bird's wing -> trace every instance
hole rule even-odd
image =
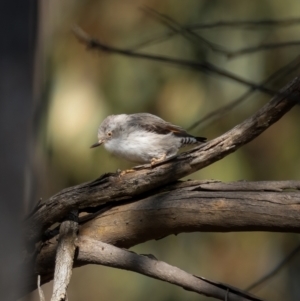
[[[148,113],[139,113],[138,116],[136,114],[132,115],[130,122],[133,125],[138,126],[146,131],[150,132],[154,132],[158,134],[167,134],[172,133],[176,136],[181,137],[193,137],[193,136],[189,134],[182,128],[165,121],[159,117]]]

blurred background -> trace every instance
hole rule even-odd
[[[187,129],[207,114],[233,101],[247,91],[248,87],[219,76],[164,63],[131,58],[89,50],[77,40],[71,30],[75,23],[92,36],[111,46],[139,51],[144,53],[200,62],[204,60],[250,81],[260,83],[298,57],[300,47],[283,47],[229,58],[224,53],[267,43],[275,43],[299,40],[300,25],[279,24],[272,26],[239,25],[197,29],[194,25],[231,21],[287,19],[300,17],[300,2],[296,0],[186,0],[108,0],[71,1],[45,0],[39,3],[37,47],[35,65],[33,130],[34,140],[31,155],[31,160],[35,176],[31,191],[25,201],[25,212],[40,198],[46,199],[63,188],[92,180],[104,173],[127,168],[133,165],[113,157],[102,148],[88,149],[97,140],[97,128],[104,118],[109,114],[148,112]],[[243,289],[272,269],[300,242],[298,236],[291,234],[257,233],[194,233],[168,237],[159,241],[151,241],[132,248],[136,252],[149,254],[194,274],[233,285]],[[300,145],[299,108],[297,107],[254,141],[222,160],[188,177],[194,179],[215,179],[225,181],[250,180],[281,180],[300,179],[299,154]],[[98,266],[86,266],[75,270],[69,288],[69,300],[204,300],[209,299],[165,283],[132,273]],[[192,129],[190,133],[212,139],[222,134],[252,114],[271,98],[267,95],[256,92],[240,105],[210,122],[209,120]],[[300,254],[277,275],[253,292],[268,300],[300,300],[299,272]],[[299,73],[296,62],[283,75],[270,83],[267,87],[278,90]],[[176,33],[170,29],[170,25],[192,26],[195,33],[214,44],[209,46],[198,38]],[[43,287],[49,300],[52,288],[52,282]],[[38,300],[37,293],[32,293],[28,299]]]

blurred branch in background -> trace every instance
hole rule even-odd
[[[151,17],[154,18],[160,22],[170,30],[167,34],[161,35],[143,42],[131,48],[132,51],[140,49],[140,48],[160,43],[176,35],[181,35],[196,46],[197,48],[205,46],[210,50],[224,55],[231,59],[242,55],[249,54],[254,52],[270,50],[279,48],[295,46],[300,47],[300,41],[288,41],[288,42],[264,44],[257,46],[244,48],[239,50],[233,51],[226,49],[222,46],[209,41],[198,34],[193,30],[200,29],[206,29],[220,27],[231,27],[237,29],[243,29],[243,27],[251,28],[259,26],[273,26],[282,27],[298,25],[300,24],[300,19],[294,18],[283,20],[272,20],[250,21],[219,22],[216,24],[212,24],[183,26],[168,16],[160,13],[152,8],[146,6],[141,8],[142,11]],[[255,90],[252,88],[229,104],[222,107],[209,113],[198,121],[194,122],[187,130],[191,130],[204,123],[207,126],[216,120],[224,116],[246,100],[252,95]],[[278,79],[283,78],[293,71],[299,68],[299,55],[296,58],[272,74],[264,81],[260,84],[261,88]]]
[[[274,49],[278,48],[293,47],[300,47],[300,41],[287,41],[285,42],[267,43],[256,46],[244,48],[234,51],[228,52],[228,57],[229,59],[233,59],[238,57],[242,55],[252,54],[253,53],[261,51],[265,51]]]
[[[264,51],[270,50],[278,48],[291,47],[300,47],[300,41],[291,41],[270,43],[266,43],[255,46],[243,48],[238,50],[229,50],[222,46],[212,42],[202,37],[197,33],[189,28],[185,27],[181,25],[173,19],[152,9],[148,7],[144,7],[140,9],[150,16],[156,19],[169,29],[172,31],[173,35],[179,34],[194,44],[199,48],[201,46],[206,46],[210,50],[217,53],[224,55],[229,59],[233,59],[238,57],[238,56],[255,53],[255,52]],[[161,38],[152,39],[141,44],[133,48],[135,51],[139,48],[151,45],[155,42],[157,43],[166,40],[166,37],[159,37]],[[278,21],[276,26],[287,26],[289,20],[284,20],[287,22],[282,22]],[[288,25],[292,25],[300,24],[299,19],[298,22],[293,22]],[[172,36],[168,35],[168,39]]]
[[[202,37],[198,34],[189,29],[182,26],[177,22],[171,18],[156,11],[146,6],[141,8],[144,13],[157,20],[172,31],[172,33],[181,35],[189,41],[193,43],[198,49],[202,46],[206,46],[209,50],[225,55],[231,54],[223,47],[215,43],[213,43]],[[147,41],[132,48],[132,50],[136,50],[146,46],[153,45],[154,42],[161,42],[165,40],[165,38],[159,38],[155,40],[152,39]]]
[[[193,123],[187,130],[191,130],[202,125],[202,127],[207,126],[218,119],[225,117],[226,115],[239,105],[241,104],[251,96],[253,95],[254,90],[251,88],[246,92],[239,97],[228,104],[222,107],[212,111],[203,117],[199,120]],[[265,80],[260,85],[266,85],[276,80],[283,78],[289,74],[293,71],[298,69],[300,65],[300,55],[287,64],[272,74]]]
[[[247,291],[252,291],[263,285],[265,285],[267,281],[271,280],[274,276],[282,270],[282,268],[289,264],[292,259],[297,255],[299,255],[300,251],[300,244],[298,244],[285,258],[272,269],[272,271],[271,271],[264,276],[258,280],[256,281],[245,289]]]
[[[83,30],[78,27],[74,27],[73,30],[78,39],[87,45],[87,47],[93,49],[95,48],[102,51],[121,54],[139,58],[152,59],[169,63],[188,66],[195,68],[196,65],[203,71],[209,68],[210,72],[218,74],[244,84],[250,86],[250,89],[238,98],[229,104],[211,112],[190,126],[187,130],[191,130],[205,122],[207,125],[216,120],[224,116],[251,96],[255,90],[262,91],[266,93],[276,94],[276,92],[266,87],[266,85],[280,78],[283,78],[295,70],[299,68],[300,61],[298,55],[295,59],[272,74],[264,81],[258,85],[240,78],[225,71],[216,68],[208,63],[191,62],[172,59],[165,57],[147,55],[130,50],[119,49],[103,44],[97,40],[87,35]],[[144,9],[147,12],[154,13],[154,10]],[[211,48],[213,44],[209,44]]]
[[[204,46],[208,47],[212,51],[225,55],[229,58],[235,58],[240,55],[248,54],[259,51],[271,50],[277,48],[296,46],[300,46],[300,41],[293,41],[278,43],[274,43],[259,45],[260,46],[249,47],[234,51],[227,50],[222,46],[209,41],[201,36],[193,30],[197,29],[223,27],[232,27],[236,29],[242,29],[244,26],[253,28],[259,26],[275,26],[280,27],[291,26],[300,24],[300,19],[294,18],[283,20],[272,20],[250,21],[219,22],[216,24],[203,25],[193,26],[183,26],[168,16],[160,13],[155,10],[145,6],[140,9],[151,17],[156,19],[169,29],[171,30],[169,33],[147,40],[132,48],[132,50],[135,50],[158,43],[162,42],[175,35],[179,34],[195,45],[199,50],[199,47]],[[246,92],[231,103],[209,113],[208,114],[192,124],[187,130],[191,130],[204,123],[207,126],[216,120],[224,116],[246,100],[252,95],[255,89],[251,88]],[[283,78],[289,74],[294,70],[298,69],[300,63],[298,55],[296,58],[272,74],[259,85],[264,88],[267,84],[278,79]]]
[[[265,93],[269,95],[273,95],[278,92],[242,78],[232,73],[222,69],[210,63],[206,62],[191,61],[179,59],[173,59],[166,56],[162,56],[146,54],[130,50],[123,49],[110,46],[93,37],[90,36],[78,26],[74,26],[73,31],[76,36],[78,40],[86,45],[88,49],[98,50],[98,51],[111,53],[124,55],[130,57],[151,60],[159,62],[172,64],[178,66],[182,66],[191,68],[205,73],[209,73],[223,77],[252,88],[254,90],[258,90]]]
[[[292,41],[280,43],[269,44],[243,49],[236,51],[230,51],[222,46],[209,41],[199,35],[196,31],[199,30],[220,28],[219,29],[229,28],[232,30],[257,30],[258,27],[267,26],[273,26],[281,28],[283,27],[299,25],[300,23],[300,18],[292,18],[284,20],[265,20],[255,21],[251,20],[247,21],[222,21],[214,23],[187,25],[188,26],[181,25],[173,19],[148,7],[144,7],[142,10],[158,20],[167,27],[170,31],[166,33],[158,35],[143,42],[132,48],[137,49],[163,42],[177,35],[182,35],[190,40],[190,41],[199,43],[200,42],[205,45],[211,50],[224,55],[230,58],[234,58],[239,55],[277,48],[293,46],[299,46],[300,41]]]
[[[255,30],[258,28],[256,27],[273,26],[283,27],[299,25],[300,23],[300,18],[288,18],[286,19],[274,19],[252,20],[230,21],[220,21],[209,23],[203,23],[191,25],[187,26],[187,28],[192,30],[203,29],[211,29],[221,27],[221,28],[228,27],[235,30],[241,30],[239,29],[250,30]]]

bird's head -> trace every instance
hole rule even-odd
[[[122,122],[123,122],[126,115],[122,114],[123,115],[111,115],[106,118],[101,124],[98,129],[98,140],[96,143],[91,146],[91,148],[97,147],[108,142],[117,137],[122,129]]]

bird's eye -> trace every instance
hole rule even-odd
[[[109,137],[113,136],[112,135],[112,132],[108,132],[107,135]]]

